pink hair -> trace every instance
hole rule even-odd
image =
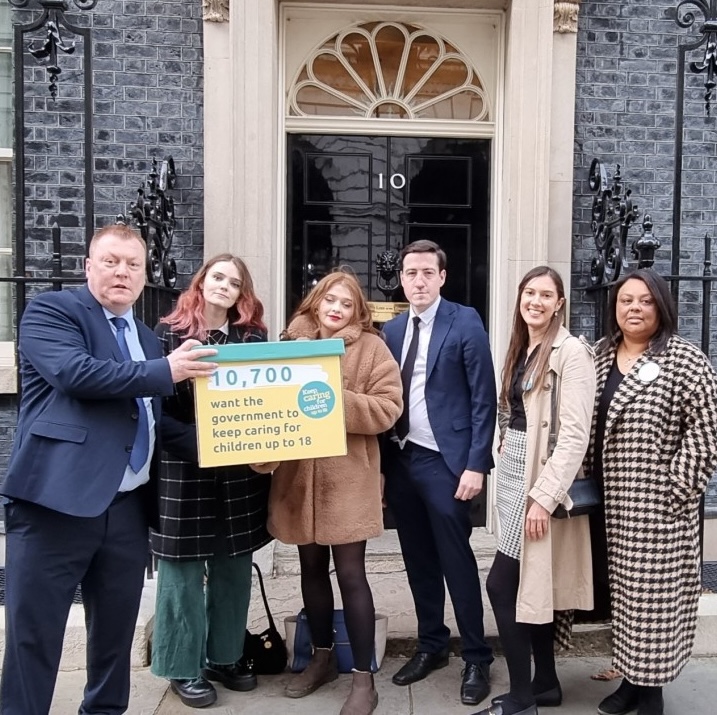
[[[204,316],[205,303],[202,287],[207,274],[213,265],[222,262],[232,263],[237,269],[241,286],[240,293],[236,303],[228,311],[229,325],[251,328],[266,332],[267,328],[263,321],[264,308],[254,291],[253,281],[246,265],[240,258],[225,252],[209,259],[194,276],[189,286],[179,297],[175,309],[160,321],[170,326],[174,331],[199,340],[206,340],[208,330]]]

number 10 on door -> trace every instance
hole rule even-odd
[[[390,176],[389,181],[392,188],[397,189],[403,189],[406,184],[406,179],[404,175],[399,173],[395,173]],[[385,179],[383,173],[379,173],[379,189],[385,189]]]

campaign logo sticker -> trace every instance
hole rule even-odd
[[[334,391],[330,385],[324,382],[318,381],[306,383],[300,390],[298,398],[298,406],[302,413],[307,417],[314,419],[322,418],[328,416],[334,408],[336,400]]]

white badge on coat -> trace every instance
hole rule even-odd
[[[649,383],[655,380],[658,376],[660,372],[660,368],[658,364],[649,360],[639,368],[638,375],[639,380],[644,383]]]

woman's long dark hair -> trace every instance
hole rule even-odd
[[[677,332],[677,311],[667,281],[652,269],[645,268],[634,271],[621,277],[616,283],[611,291],[608,308],[608,317],[606,339],[601,341],[597,348],[599,354],[616,348],[623,339],[623,334],[618,324],[616,314],[618,293],[628,280],[637,279],[644,283],[655,302],[658,314],[658,328],[656,332],[651,338],[649,348],[652,353],[659,354],[664,351],[670,338]]]
[[[519,284],[517,297],[514,311],[511,337],[502,374],[500,398],[499,403],[503,408],[507,408],[509,404],[509,397],[513,375],[522,352],[527,349],[529,342],[529,335],[527,326],[520,312],[520,306],[522,294],[526,287],[533,279],[547,275],[554,283],[558,299],[563,299],[563,303],[552,319],[544,335],[531,368],[530,378],[524,388],[527,393],[537,386],[542,385],[548,369],[548,363],[555,338],[564,321],[565,311],[565,294],[563,281],[559,273],[548,266],[539,266],[528,271]]]

